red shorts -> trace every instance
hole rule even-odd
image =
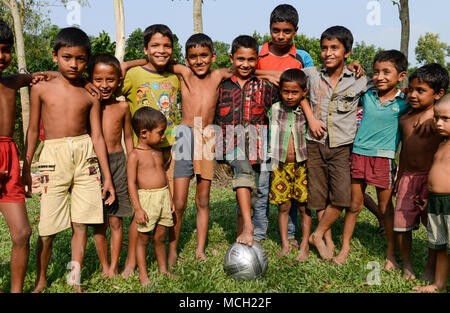
[[[17,148],[12,138],[8,137],[0,137],[0,202],[11,203],[25,203],[25,194],[24,187],[21,180],[19,159]],[[6,174],[2,174],[1,172],[7,172]]]
[[[363,180],[368,184],[379,188],[386,189],[392,189],[395,183],[396,165],[394,160],[389,158],[366,156],[353,153],[351,155],[351,175],[352,179],[359,179]]]
[[[400,179],[396,199],[396,206],[394,214],[394,231],[401,232],[409,231],[414,229],[418,229],[421,220],[425,227],[427,224],[427,210],[423,207],[424,202],[428,197],[429,192],[428,189],[428,173],[413,173],[405,172]]]

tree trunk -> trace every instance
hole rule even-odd
[[[13,18],[14,30],[16,46],[18,69],[18,73],[27,73],[27,68],[25,54],[25,47],[23,33],[23,27],[22,20],[17,1],[15,0],[9,0],[11,14]],[[24,87],[20,89],[21,106],[22,110],[23,130],[24,134],[26,134],[28,128],[29,120],[29,115],[30,103],[29,92],[28,87]]]
[[[409,45],[410,33],[410,24],[409,9],[408,0],[400,0],[400,5],[398,6],[399,12],[399,16],[401,23],[401,39],[400,50],[407,58],[408,60]],[[400,87],[406,87],[408,83],[406,78],[402,83]]]
[[[116,44],[115,55],[120,62],[123,62],[125,54],[125,46],[126,42],[125,31],[125,26],[124,9],[123,0],[114,0],[114,9],[116,28]]]
[[[202,12],[202,0],[193,0],[193,13],[194,29],[194,33],[203,33],[203,29]]]

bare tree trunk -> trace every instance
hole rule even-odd
[[[114,9],[116,28],[116,46],[115,55],[120,62],[123,62],[125,54],[125,46],[126,42],[125,31],[125,26],[124,9],[123,0],[114,0]]]
[[[9,0],[7,6],[10,8],[13,19],[16,48],[17,55],[18,69],[19,73],[27,73],[27,67],[25,53],[25,48],[23,32],[23,27],[22,20],[17,1],[15,0]],[[22,110],[23,130],[25,135],[28,128],[29,120],[29,115],[30,103],[29,92],[28,87],[24,87],[20,89],[21,106]],[[6,1],[2,1],[6,4]]]
[[[409,9],[408,0],[400,0],[400,4],[397,3],[399,11],[399,16],[401,23],[401,38],[400,51],[408,58],[409,47],[410,31],[410,24]],[[401,85],[402,87],[406,87],[408,83],[406,78],[402,83]]]
[[[203,33],[203,29],[202,12],[202,0],[193,0],[193,13],[194,29],[194,33]]]

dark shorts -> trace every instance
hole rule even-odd
[[[134,211],[131,204],[128,192],[126,165],[127,161],[124,151],[117,151],[119,152],[112,153],[108,155],[109,166],[111,173],[116,194],[116,198],[115,202],[111,205],[105,205],[104,207],[106,212],[108,216],[121,217],[127,217],[133,215]]]
[[[11,203],[25,203],[25,191],[21,179],[18,150],[12,138],[8,137],[0,137],[0,171],[5,173],[0,173],[0,202]]]
[[[307,141],[307,145],[308,157],[307,161],[308,179],[308,209],[313,210],[320,210],[325,209],[328,204],[341,208],[350,206],[351,198],[350,154],[350,145],[347,145],[334,148],[329,148],[328,140],[323,144],[313,141]]]
[[[392,189],[394,185],[396,170],[396,166],[394,160],[388,158],[367,156],[353,153],[351,155],[351,177],[354,179],[359,179],[363,180],[368,184],[379,188],[386,189]]]
[[[450,194],[435,194],[430,192],[429,195],[427,204],[428,220],[427,233],[428,231],[428,244],[430,248],[438,250],[447,250],[447,254],[450,254]]]

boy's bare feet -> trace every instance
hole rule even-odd
[[[135,267],[128,267],[126,266],[122,272],[121,274],[122,278],[127,279],[132,275],[133,275],[135,271]]]
[[[436,285],[432,284],[431,285],[423,286],[416,286],[412,288],[414,291],[422,293],[435,293],[441,291]]]
[[[39,282],[39,283],[37,282],[34,289],[33,289],[32,293],[39,293],[47,287],[47,282],[45,281],[43,282]]]
[[[253,244],[253,235],[254,229],[253,224],[249,224],[251,225],[244,225],[243,228],[242,233],[237,237],[236,241],[240,243],[245,244],[251,247]]]
[[[349,254],[349,249],[344,249],[344,247],[334,259],[333,257],[333,263],[339,265],[344,265]]]
[[[413,264],[404,264],[403,269],[403,276],[402,274],[403,279],[410,280],[415,280],[416,278],[412,265]]]
[[[420,279],[422,281],[433,282],[435,277],[435,273],[434,270],[430,269],[427,267],[426,267],[424,272]]]
[[[300,248],[299,247],[299,244],[297,240],[294,238],[289,238],[288,241],[290,246],[296,249]]]
[[[171,267],[175,266],[177,262],[178,258],[178,254],[177,253],[169,252],[168,259],[168,266]]]
[[[139,279],[141,286],[146,287],[144,286],[148,286],[151,282],[147,275],[145,275],[141,277],[141,275],[139,275]]]
[[[206,256],[204,252],[203,251],[201,252],[196,252],[195,257],[197,260],[202,261],[209,261],[209,260]]]
[[[289,253],[290,249],[290,246],[282,246],[282,247],[278,255],[279,259],[280,258],[284,256]]]
[[[301,245],[300,246],[299,252],[295,259],[296,261],[303,262],[307,260],[308,259],[309,249],[309,245],[307,241],[305,242],[302,241]]]
[[[169,278],[174,279],[178,279],[181,277],[178,275],[174,274],[170,272],[165,272],[167,273],[161,273],[165,275]]]
[[[323,260],[328,260],[332,258],[332,255],[330,251],[326,245],[323,239],[321,238],[316,237],[314,233],[312,233],[309,238],[309,242],[315,246],[318,251],[320,255]]]
[[[386,270],[400,270],[400,267],[395,259],[396,258],[389,258],[389,256],[386,260],[386,262],[384,268]]]
[[[82,289],[81,285],[72,285],[71,288],[77,293],[85,293],[85,291],[86,290]]]

